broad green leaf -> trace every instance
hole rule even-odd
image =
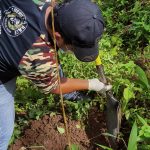
[[[138,76],[140,81],[145,84],[146,87],[149,88],[149,85],[147,77],[145,73],[141,67],[138,66],[137,65],[135,70]]]
[[[135,121],[132,127],[132,128],[129,139],[128,145],[128,149],[126,150],[137,150],[137,141],[138,137],[137,134],[137,126],[136,121]]]
[[[144,132],[144,136],[147,138],[150,138],[150,133],[146,132],[145,134]]]
[[[130,72],[131,72],[136,65],[135,64],[133,61],[129,61],[129,62],[125,64],[122,64],[119,66],[124,67]]]
[[[142,122],[140,123],[143,123],[143,125],[146,125],[147,123],[143,118],[138,115],[137,114],[138,119]]]
[[[128,87],[124,89],[123,95],[125,100],[126,100],[126,105],[130,99],[135,97],[135,96],[131,88]]]
[[[146,138],[150,138],[150,126],[148,125],[144,125],[145,127],[144,131],[144,135]]]
[[[65,133],[65,129],[57,126],[57,129],[60,134],[64,134]]]

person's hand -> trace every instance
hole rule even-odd
[[[91,90],[96,91],[102,93],[103,93],[110,90],[112,87],[112,85],[106,85],[103,83],[98,80],[100,79],[89,79],[88,82],[89,80],[89,85],[88,89]]]

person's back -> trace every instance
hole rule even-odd
[[[40,11],[36,5],[34,4],[32,0],[28,0],[24,1],[20,0],[1,0],[0,2],[1,16],[1,22],[0,53],[0,82],[4,83],[8,81],[19,74],[18,69],[18,65],[22,57],[25,53],[31,46],[36,40],[39,35],[40,37],[40,31],[41,25],[40,27],[41,19],[41,15]]]

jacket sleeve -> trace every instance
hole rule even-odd
[[[57,70],[56,63],[56,59],[54,50],[52,47],[48,46],[46,42],[44,42],[40,37],[32,46],[32,48],[28,50],[22,58],[19,64],[18,69],[21,74],[28,79],[29,79],[39,88],[46,94],[47,94],[52,90],[53,90],[57,87],[58,83]]]

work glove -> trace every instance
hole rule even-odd
[[[91,90],[99,92],[103,94],[104,93],[107,91],[109,91],[112,87],[112,85],[106,85],[103,83],[98,80],[100,79],[89,79],[88,82],[89,80],[89,85],[88,89]]]

